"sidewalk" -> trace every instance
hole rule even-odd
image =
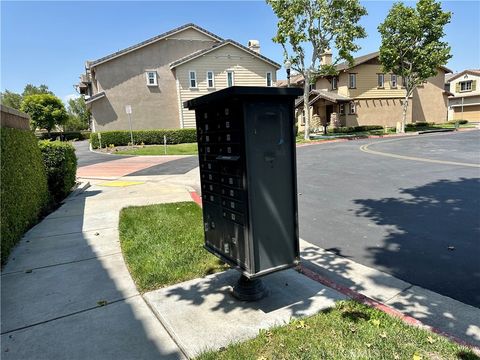
[[[155,359],[181,359],[183,355],[137,291],[123,260],[119,242],[118,229],[119,211],[124,206],[184,201],[191,201],[190,196],[184,185],[177,184],[174,177],[160,177],[156,179],[136,179],[137,184],[128,186],[104,186],[106,181],[98,181],[83,193],[67,199],[66,203],[28,232],[13,252],[2,273],[1,336],[2,346],[1,355],[3,359]]]

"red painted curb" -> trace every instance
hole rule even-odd
[[[202,206],[202,200],[200,196],[195,192],[197,191],[190,191],[189,193],[193,201],[197,203],[201,208]]]
[[[419,320],[404,314],[397,310],[376,300],[370,298],[333,281],[299,264],[297,270],[311,279],[320,283],[328,287],[332,288],[354,300],[366,305],[377,309],[389,315],[397,318],[406,324],[426,329],[442,336],[446,337],[460,345],[470,348],[471,350],[480,355],[480,349],[474,345],[469,343],[464,340],[428,325],[424,324]]]

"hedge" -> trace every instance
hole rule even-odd
[[[68,132],[50,132],[50,135],[46,132],[38,133],[36,133],[37,138],[41,139],[42,140],[57,140],[57,138],[61,140],[61,141],[82,140],[86,140],[90,138],[91,131],[70,131]]]
[[[137,144],[143,143],[146,145],[164,144],[164,136],[166,136],[167,144],[192,143],[197,141],[196,134],[196,129],[160,129],[156,130],[134,130],[133,133],[134,143]],[[101,134],[101,143],[102,147],[107,147],[111,144],[118,146],[122,146],[127,145],[131,142],[130,131],[118,130],[120,131],[108,131],[92,133],[90,137],[90,141],[93,148],[95,149],[100,147],[98,136],[98,134]]]
[[[2,265],[7,259],[12,247],[17,243],[23,234],[27,230],[39,220],[49,203],[49,196],[47,182],[47,177],[40,150],[37,144],[37,139],[31,131],[6,128],[1,128],[1,175],[0,191],[1,201],[0,225],[1,241],[1,259]]]
[[[48,181],[48,187],[53,201],[57,203],[64,199],[69,193],[75,184],[76,179],[77,161],[74,147],[69,143],[57,141],[43,140],[38,142],[38,144],[42,153]]]
[[[329,130],[329,132],[336,133],[347,133],[362,132],[376,130],[384,130],[383,126],[377,125],[363,125],[365,126],[346,127],[342,127],[336,128]]]

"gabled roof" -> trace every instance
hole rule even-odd
[[[156,36],[132,46],[116,52],[101,58],[93,61],[87,61],[87,68],[91,68],[108,61],[128,53],[161,40],[176,33],[183,31],[189,28],[192,28],[212,38],[213,40],[221,42],[223,39],[207,30],[200,27],[192,23],[189,23],[164,33]]]
[[[230,39],[228,39],[214,45],[210,48],[200,50],[186,56],[175,61],[169,64],[171,69],[204,55],[217,50],[229,44],[234,46],[272,65],[278,69],[281,68],[281,65],[262,55]]]
[[[456,74],[454,74],[446,79],[446,82],[450,82],[460,77],[465,74],[468,74],[480,76],[480,69],[467,69],[463,71]]]
[[[317,100],[322,99],[324,99],[334,103],[341,103],[348,102],[352,101],[352,99],[348,97],[339,94],[335,92],[332,92],[320,90],[313,90],[309,93],[309,97],[313,95],[314,97],[310,100],[309,101],[309,105],[310,105],[314,104]],[[303,102],[303,97],[300,98],[295,101],[295,105],[296,107],[302,104]]]

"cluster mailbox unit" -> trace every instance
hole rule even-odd
[[[299,257],[294,113],[294,102],[303,90],[292,88],[251,87],[230,87],[186,102],[184,106],[195,110],[200,170],[205,240],[205,248],[240,271],[242,275],[234,291],[238,297],[247,300],[254,300],[264,296],[267,290],[256,279],[260,276],[295,265]]]

